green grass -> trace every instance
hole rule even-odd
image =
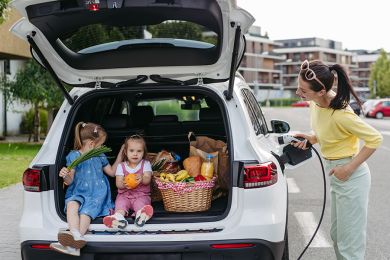
[[[16,143],[0,143],[0,188],[8,186],[15,183],[21,182],[23,173],[28,166],[31,161],[39,150],[42,144]]]

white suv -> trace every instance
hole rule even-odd
[[[160,202],[152,203],[156,214],[142,229],[131,224],[122,232],[112,232],[103,225],[102,218],[94,219],[86,236],[87,244],[81,251],[80,259],[288,259],[287,227],[287,184],[283,171],[285,163],[278,163],[284,148],[276,142],[276,137],[289,131],[288,123],[272,120],[270,131],[254,95],[244,80],[236,71],[245,48],[243,35],[254,21],[250,14],[237,7],[234,0],[114,0],[86,1],[16,0],[12,4],[25,16],[11,28],[14,33],[31,43],[33,57],[49,71],[64,94],[65,99],[41,149],[23,176],[24,192],[24,208],[20,226],[21,251],[23,259],[67,259],[73,258],[50,250],[49,244],[57,239],[58,230],[67,228],[64,206],[65,187],[57,172],[65,165],[65,156],[72,149],[74,125],[80,121],[100,123],[108,133],[107,145],[113,149],[111,156],[115,155],[126,136],[136,133],[144,135],[150,152],[168,149],[186,158],[189,152],[188,131],[227,142],[230,159],[229,186],[224,196],[212,201],[211,209],[204,212],[180,213],[166,212]],[[113,197],[116,190],[111,179]],[[73,88],[69,93],[64,83]],[[173,27],[175,32],[168,32]]]

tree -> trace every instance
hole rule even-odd
[[[178,21],[172,22],[167,22],[155,25],[148,26],[147,30],[152,34],[154,38],[173,38],[193,40],[197,40],[202,41],[202,31],[200,26],[194,23]]]
[[[0,0],[0,24],[5,20],[5,16],[8,6],[8,4],[9,0]]]
[[[62,94],[51,77],[45,69],[33,60],[29,60],[25,65],[24,69],[20,70],[16,75],[15,81],[7,81],[3,83],[3,89],[10,97],[10,101],[17,99],[24,103],[32,105],[34,110],[34,126],[33,131],[34,141],[39,141],[40,123],[39,108],[44,108],[49,109],[59,107],[63,99]]]
[[[382,49],[379,57],[376,62],[372,65],[369,82],[370,91],[372,97],[386,97],[390,96],[390,61],[387,54],[384,49]]]

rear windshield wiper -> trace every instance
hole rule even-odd
[[[123,87],[135,85],[139,84],[147,80],[148,78],[148,76],[144,75],[139,75],[135,78],[123,81],[116,83],[114,87]]]

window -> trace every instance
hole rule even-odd
[[[244,102],[246,106],[252,124],[256,135],[262,134],[265,135],[268,133],[268,130],[265,119],[262,112],[260,107],[255,97],[252,92],[248,89],[242,89],[242,94],[244,98]]]
[[[167,100],[163,100],[143,101],[138,103],[138,106],[150,106],[153,108],[155,116],[156,115],[176,115],[178,116],[178,120],[179,122],[188,121],[198,121],[199,119],[199,110],[190,110],[182,109],[181,105],[183,105],[185,101],[173,99],[165,99]],[[201,106],[201,107],[205,107],[206,106],[203,100],[202,99]]]

